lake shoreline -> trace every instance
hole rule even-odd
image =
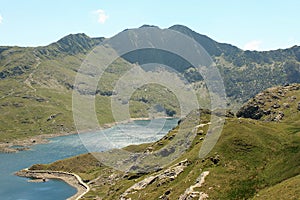
[[[77,193],[72,196],[67,199],[69,200],[77,200],[79,199],[88,192],[89,192],[90,188],[87,184],[82,181],[81,177],[76,174],[72,173],[64,172],[60,171],[42,170],[31,170],[27,168],[26,168],[15,173],[15,175],[28,178],[40,180],[42,180],[38,182],[45,182],[45,180],[50,179],[58,179],[63,181],[77,190]]]
[[[94,130],[90,129],[79,132],[78,131],[66,132],[50,134],[43,134],[21,139],[16,139],[13,141],[7,143],[1,142],[0,143],[0,153],[16,153],[20,151],[24,151],[29,150],[31,146],[39,144],[45,144],[49,142],[49,139],[57,137],[70,135],[75,134],[82,134],[94,131],[100,131],[98,130],[108,129],[116,125],[129,123],[135,121],[142,120],[163,119],[171,119],[175,117],[167,117],[149,118],[143,117],[145,118],[131,118],[128,120],[126,120],[119,122],[105,123],[107,124],[102,125],[100,129],[96,130]]]
[[[18,153],[7,154],[1,153],[2,158],[7,159],[7,166],[1,166],[4,174],[4,180],[9,180],[16,181],[16,185],[20,186],[15,196],[21,197],[26,194],[34,199],[45,192],[44,188],[48,186],[57,185],[63,189],[51,194],[55,197],[59,197],[66,194],[65,198],[72,196],[71,199],[75,199],[72,195],[76,194],[78,180],[74,178],[75,174],[71,176],[72,181],[68,181],[69,176],[66,172],[73,172],[73,170],[69,170],[63,169],[59,172],[51,171],[44,171],[40,175],[41,171],[36,171],[35,168],[29,168],[37,163],[50,163],[85,153],[86,153],[86,149],[80,147],[85,147],[80,143],[81,139],[78,135],[67,133],[67,136],[57,138],[49,140],[51,142],[40,145],[33,145],[29,151],[21,151]],[[150,126],[160,127],[165,124],[164,128],[162,129],[163,133],[166,133],[178,124],[178,118],[171,118],[167,119],[161,118],[156,118],[155,121],[148,121],[148,118],[136,118],[129,121],[138,120],[132,123],[124,124],[120,125],[122,129],[127,130],[129,133],[138,131],[140,126]],[[117,127],[105,130],[108,133],[114,135],[118,135],[119,131]],[[7,187],[8,184],[2,182],[2,190],[13,191],[11,187]],[[86,132],[88,138],[90,135],[98,137],[96,132]],[[125,144],[130,145],[130,141],[125,138],[124,139]],[[22,181],[16,175],[28,178]],[[77,195],[86,191],[83,187]],[[84,181],[91,188],[90,182]],[[24,181],[32,182],[24,185]],[[20,170],[28,167],[31,171],[30,173],[28,169]],[[47,181],[51,179],[49,183],[42,183]],[[95,141],[91,136],[91,142]],[[81,175],[80,173],[75,172],[76,174]],[[51,180],[59,180],[60,181],[53,181]],[[29,189],[34,188],[34,191]],[[42,188],[41,192],[38,191]],[[84,195],[86,196],[90,193]]]

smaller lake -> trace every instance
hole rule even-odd
[[[28,179],[20,177],[14,175],[15,172],[28,167],[34,164],[41,163],[50,163],[58,160],[88,152],[86,145],[90,151],[103,151],[112,148],[121,148],[133,144],[138,144],[157,141],[161,138],[170,130],[177,125],[178,119],[157,119],[153,120],[138,120],[130,123],[117,125],[111,128],[103,130],[81,134],[80,136],[77,134],[52,138],[51,138],[49,143],[45,144],[33,145],[29,151],[24,151],[12,154],[0,153],[0,200],[63,200],[71,196],[76,193],[76,189],[70,186],[64,182],[59,180],[53,180],[43,183],[39,183],[27,182]]]

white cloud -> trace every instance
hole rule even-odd
[[[103,24],[104,24],[109,17],[105,12],[105,11],[101,9],[97,9],[99,10],[95,11],[95,15],[96,13],[98,18],[98,23]]]
[[[260,50],[260,46],[262,43],[263,42],[258,40],[255,40],[251,41],[245,44],[243,49],[246,50]]]
[[[0,14],[0,25],[3,21],[3,18]]]

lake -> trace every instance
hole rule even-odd
[[[88,151],[84,144],[92,143],[98,141],[94,149],[89,147],[89,151],[103,151],[112,148],[121,148],[131,144],[137,144],[156,141],[163,137],[168,131],[177,125],[178,119],[158,119],[150,121],[151,120],[138,120],[130,123],[117,125],[111,128],[99,131],[84,133],[80,135],[76,134],[65,136],[57,137],[49,139],[49,143],[45,144],[32,145],[31,150],[8,154],[9,153],[0,153],[0,200],[54,200],[63,200],[75,194],[77,190],[64,182],[59,180],[52,180],[42,183],[38,183],[28,182],[27,178],[18,177],[14,175],[15,172],[28,167],[34,164],[41,163],[50,163],[57,160],[89,152]]]

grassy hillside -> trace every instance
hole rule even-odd
[[[253,198],[254,200],[267,199],[272,199],[291,200],[295,200],[299,199],[300,195],[300,175],[299,175],[292,178],[286,180],[269,188],[265,189],[261,191]]]
[[[59,43],[50,45],[42,49],[38,48],[9,48],[2,53],[3,57],[0,61],[5,69],[6,75],[0,78],[0,117],[0,142],[10,142],[14,139],[18,139],[27,138],[34,135],[75,131],[75,127],[72,114],[72,98],[73,86],[77,72],[86,54],[78,50],[69,50],[68,53],[61,52],[58,47]],[[131,113],[131,117],[148,117],[149,112],[156,112],[155,108],[159,105],[167,110],[169,115],[176,115],[179,111],[178,101],[170,91],[164,92],[160,92],[164,87],[146,86],[137,90],[141,92],[135,92],[130,102]],[[100,81],[96,93],[96,112],[100,124],[112,123],[114,120],[111,111],[111,97],[116,81],[133,65],[120,58],[112,64],[105,72]],[[20,69],[13,66],[30,62],[29,67],[20,67]],[[15,60],[15,62],[5,61],[9,58]],[[69,51],[77,53],[71,56]],[[149,93],[143,92],[148,88]],[[5,56],[10,53],[10,57]]]
[[[199,159],[199,151],[203,142],[203,137],[207,134],[208,126],[198,127],[197,134],[188,150],[178,159],[169,165],[153,173],[139,174],[120,172],[105,166],[98,161],[90,154],[86,154],[44,165],[34,165],[30,169],[46,169],[68,171],[78,173],[93,189],[82,199],[119,199],[121,195],[125,198],[138,199],[199,199],[199,195],[207,194],[211,199],[300,199],[299,192],[300,157],[300,111],[297,104],[292,104],[289,108],[281,109],[285,114],[283,119],[276,121],[268,121],[263,118],[259,120],[248,118],[238,118],[232,117],[226,118],[225,125],[221,136],[211,152],[204,159]],[[160,140],[154,143],[129,146],[124,149],[134,152],[155,151],[170,142],[180,127],[176,127]],[[273,88],[272,91],[286,90],[285,96],[278,101],[280,105],[290,100],[291,95],[300,100],[300,85],[293,85],[290,89],[284,88]],[[203,184],[194,188],[192,192],[187,189],[199,182],[200,175],[205,171],[209,171]],[[182,167],[182,171],[174,177],[176,163],[188,159]],[[192,123],[197,121],[198,117],[194,112],[187,119],[191,127],[196,125]],[[200,123],[206,123],[210,117],[208,112],[202,112]],[[136,187],[128,193],[128,188],[142,181],[146,184],[141,188]],[[150,181],[145,181],[154,176],[158,177]],[[174,169],[172,173],[166,171]],[[263,94],[269,94],[266,90]]]

